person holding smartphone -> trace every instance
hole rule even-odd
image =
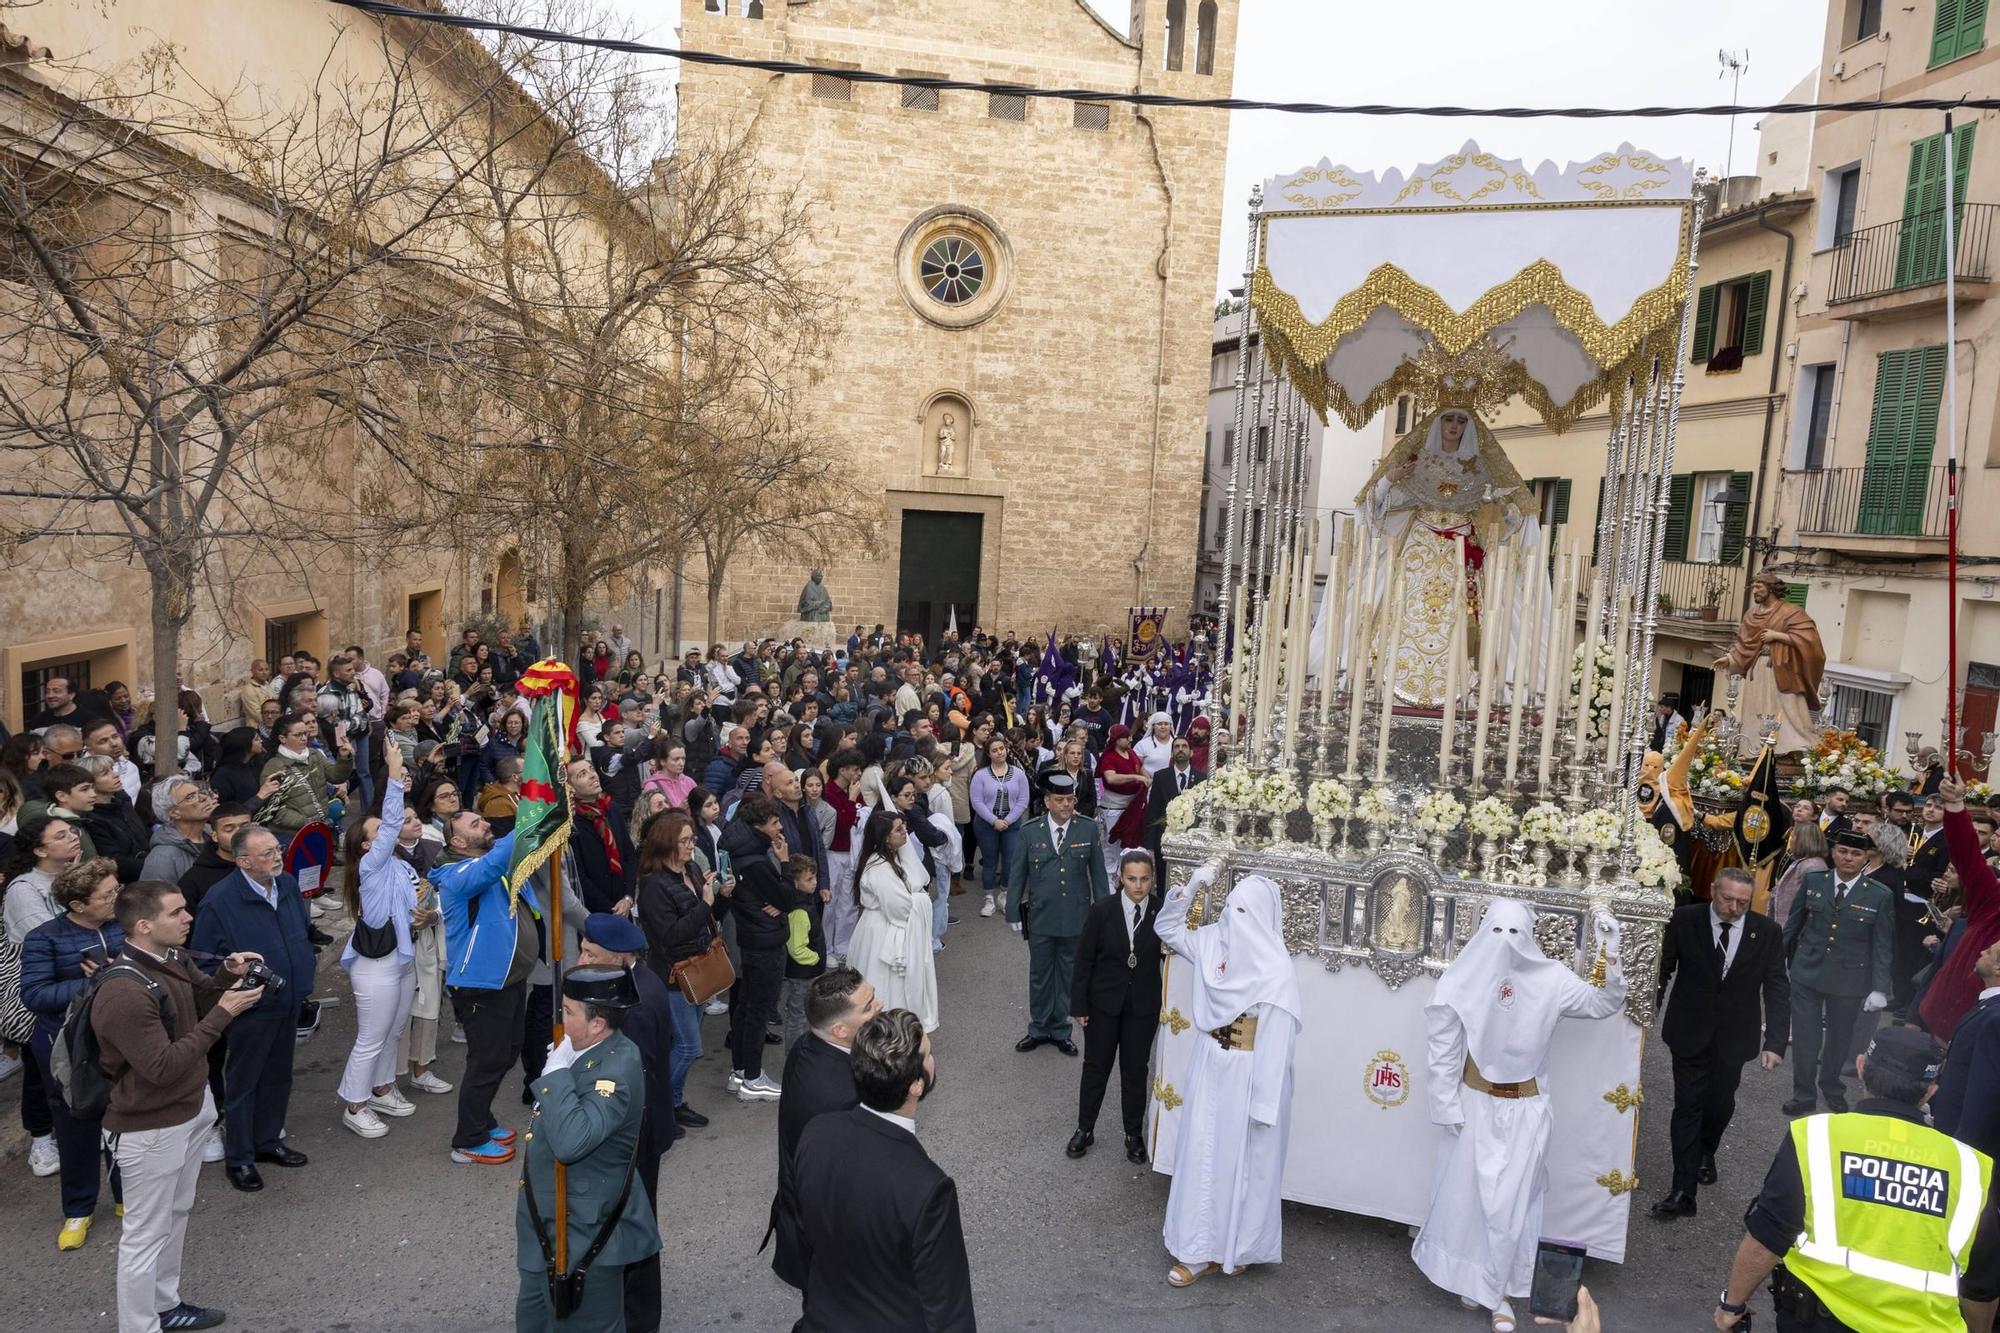
[[[646,937],[646,962],[668,986],[669,1017],[673,1038],[668,1067],[675,1125],[696,1128],[709,1124],[708,1118],[685,1103],[685,1082],[689,1068],[702,1052],[699,1011],[671,981],[674,965],[707,952],[715,936],[713,913],[718,875],[695,861],[696,833],[690,817],[676,809],[650,822],[638,854],[637,920]]]
[[[53,880],[52,892],[64,914],[34,927],[22,941],[21,973],[23,1002],[36,1018],[30,1049],[46,1092],[59,1159],[63,1220],[58,1239],[59,1250],[76,1250],[87,1241],[99,1193],[102,1117],[84,1119],[72,1116],[50,1071],[50,1056],[69,1004],[99,970],[122,950],[125,938],[114,920],[118,885],[116,864],[109,858],[92,858],[63,869]],[[114,1198],[123,1203],[116,1168],[110,1173]]]

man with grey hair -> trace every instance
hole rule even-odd
[[[231,1026],[224,1068],[225,1099],[224,1142],[229,1183],[239,1191],[254,1192],[264,1188],[256,1163],[303,1168],[308,1158],[283,1142],[300,1010],[313,988],[315,962],[305,906],[295,879],[282,869],[282,849],[276,834],[253,822],[237,832],[230,850],[237,868],[204,895],[188,945],[193,952],[220,955],[245,952],[260,956],[271,973],[257,1005],[240,1015]]]
[[[43,748],[49,752],[51,763],[73,763],[84,753],[84,739],[79,727],[66,723],[59,723],[47,727],[42,733]]]
[[[152,785],[152,810],[161,822],[154,827],[139,878],[176,884],[199,857],[205,841],[205,823],[217,804],[215,796],[196,781],[181,775],[168,775]]]

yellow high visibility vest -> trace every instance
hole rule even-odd
[[[1958,1300],[1959,1276],[1967,1262],[1990,1186],[1992,1161],[1984,1154],[1922,1124],[1890,1116],[1842,1113],[1814,1115],[1794,1122],[1790,1129],[1804,1185],[1806,1206],[1804,1229],[1785,1258],[1787,1268],[1818,1295],[1835,1317],[1852,1328],[1957,1331],[1964,1327]]]

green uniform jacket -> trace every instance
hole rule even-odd
[[[1009,868],[1005,912],[1009,923],[1022,921],[1025,904],[1027,931],[1031,935],[1074,938],[1080,935],[1091,903],[1110,892],[1103,859],[1103,830],[1097,820],[1076,814],[1069,822],[1060,854],[1054,847],[1047,815],[1032,818],[1023,827],[1019,851]]]
[[[644,1108],[645,1072],[637,1046],[617,1032],[579,1055],[567,1069],[547,1072],[534,1083],[535,1109],[523,1138],[527,1149],[522,1179],[531,1183],[542,1218],[553,1229],[554,1163],[558,1158],[567,1165],[568,1255],[572,1268],[580,1261],[618,1197],[641,1130]],[[635,1178],[620,1219],[593,1267],[623,1266],[660,1251],[657,1221],[643,1183]],[[542,1272],[546,1266],[523,1192],[517,1200],[517,1267],[524,1272]]]
[[[1892,992],[1895,925],[1894,901],[1889,888],[1865,875],[1857,880],[1843,902],[1835,906],[1835,876],[1831,870],[1808,872],[1792,904],[1783,930],[1793,986],[1807,986],[1823,994],[1849,997]]]

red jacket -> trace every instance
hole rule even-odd
[[[829,781],[824,786],[823,799],[836,813],[836,828],[826,850],[833,852],[846,852],[858,849],[858,844],[853,839],[853,833],[857,825],[861,808],[847,796],[846,792],[835,782]]]
[[[1971,1010],[1983,985],[1974,970],[1980,954],[2000,939],[2000,880],[1984,860],[1983,851],[1969,813],[1945,811],[1943,827],[1951,863],[1958,874],[1962,889],[1964,931],[1929,985],[1918,1010],[1924,1026],[1942,1041],[1949,1042],[1959,1020]]]

